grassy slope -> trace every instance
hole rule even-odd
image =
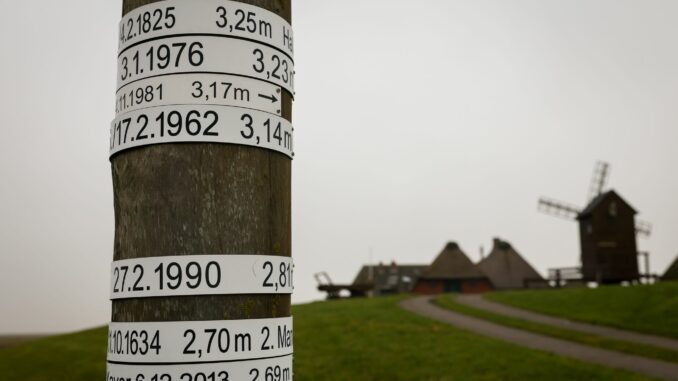
[[[524,330],[565,340],[639,356],[647,357],[670,362],[678,362],[678,352],[671,350],[617,340],[595,335],[533,322],[527,320],[505,316],[468,306],[455,301],[454,295],[439,295],[435,300],[435,303],[440,306],[460,313],[496,323],[502,325]]]
[[[39,339],[50,335],[0,335],[0,349],[12,347],[22,343]]]
[[[488,299],[517,307],[566,318],[653,334],[661,335],[678,339],[678,282],[663,282],[655,285],[630,287],[609,286],[592,289],[583,288],[579,289],[543,290],[518,291],[493,293],[486,295]]]
[[[416,316],[399,308],[395,298],[316,303],[294,307],[295,323],[295,377],[296,381],[313,380],[349,380],[353,381],[390,380],[515,380],[538,379],[561,380],[640,380],[645,378],[540,352],[485,338]],[[103,378],[106,334],[102,328],[77,334],[47,339],[0,351],[0,373],[3,381],[29,381],[46,380],[89,381]]]
[[[107,334],[106,328],[98,328],[91,330],[71,334],[46,338],[33,341],[0,351],[0,380],[7,381],[68,381],[103,380],[105,373],[106,344]]]

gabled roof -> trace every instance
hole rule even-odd
[[[441,252],[435,259],[431,265],[423,271],[421,278],[434,279],[468,279],[487,278],[463,252],[455,242],[449,242]]]
[[[678,280],[678,256],[674,261],[669,267],[664,274],[661,279],[664,280]]]
[[[577,217],[577,219],[581,219],[590,215],[606,200],[611,197],[613,197],[620,201],[630,209],[631,209],[634,214],[637,214],[637,211],[617,193],[613,190],[609,191],[601,194],[596,197],[587,205],[585,209],[581,211]]]
[[[542,276],[507,242],[499,239],[495,237],[493,248],[489,255],[478,263],[478,267],[488,277],[495,288],[500,289],[512,289],[525,288],[525,279],[536,280],[543,280]]]

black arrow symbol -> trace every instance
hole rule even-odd
[[[261,94],[258,94],[259,97],[270,100],[273,103],[277,102],[278,99],[273,95],[269,96]]]

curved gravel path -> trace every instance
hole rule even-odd
[[[549,316],[521,309],[490,301],[484,298],[480,295],[460,295],[455,299],[460,303],[476,308],[503,315],[572,330],[611,338],[619,340],[638,343],[678,351],[678,340],[663,337],[644,334],[613,328],[573,321],[566,319]]]
[[[678,364],[671,363],[640,357],[588,346],[532,333],[500,325],[454,312],[438,307],[431,303],[432,296],[423,296],[405,300],[400,303],[401,307],[417,314],[486,336],[492,337],[534,349],[546,351],[559,355],[614,368],[622,369],[652,377],[668,380],[678,380]]]

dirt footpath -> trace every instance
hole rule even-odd
[[[400,302],[401,307],[415,313],[439,321],[479,334],[491,337],[527,347],[613,368],[622,369],[656,378],[678,381],[678,364],[671,363],[625,354],[566,341],[536,334],[496,324],[450,311],[436,306],[431,303],[431,297],[417,297]]]
[[[456,300],[460,303],[476,308],[503,315],[572,330],[606,337],[614,339],[659,347],[676,351],[678,351],[678,340],[662,337],[644,334],[613,328],[573,321],[566,319],[544,315],[512,307],[484,299],[481,295],[459,295]]]

